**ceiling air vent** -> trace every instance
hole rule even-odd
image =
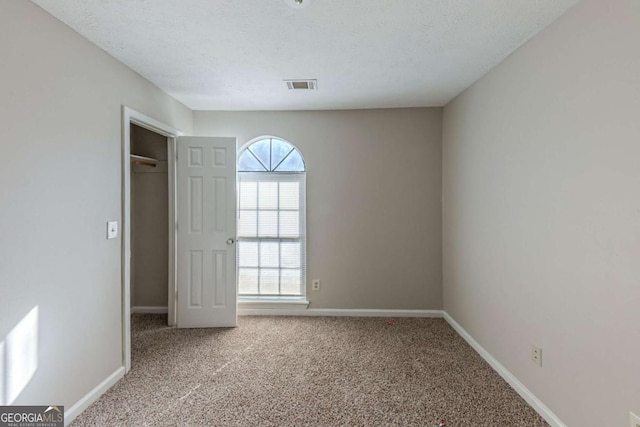
[[[293,90],[317,90],[317,79],[312,79],[310,80],[284,80],[285,84],[286,84],[288,89]]]

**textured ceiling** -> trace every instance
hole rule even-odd
[[[284,0],[31,0],[191,108],[197,110],[276,110],[443,106],[579,0],[304,0],[304,8],[293,8]],[[318,91],[288,91],[282,79],[318,79]]]

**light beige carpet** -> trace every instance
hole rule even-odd
[[[380,318],[246,317],[240,317],[238,328],[180,330],[166,326],[166,315],[134,315],[132,319],[132,371],[75,420],[72,426],[438,426],[439,419],[446,419],[447,427],[476,426],[547,426],[545,422],[442,319],[394,319],[394,324]]]

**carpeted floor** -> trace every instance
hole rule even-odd
[[[166,326],[166,315],[134,315],[132,319],[132,371],[74,421],[73,426],[438,426],[439,419],[445,419],[447,427],[476,426],[548,426],[545,422],[442,319],[396,319],[392,322],[379,318],[263,317],[240,317],[238,328],[180,330]]]

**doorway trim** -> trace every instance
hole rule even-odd
[[[131,168],[130,160],[131,148],[131,123],[167,137],[169,188],[168,194],[169,202],[169,264],[168,303],[168,325],[175,325],[176,319],[176,207],[175,199],[176,185],[176,138],[183,135],[183,132],[124,105],[122,109],[122,208],[121,216],[122,230],[121,260],[122,318],[122,361],[126,374],[131,368],[131,331],[130,327],[131,303],[130,299],[131,285]]]

